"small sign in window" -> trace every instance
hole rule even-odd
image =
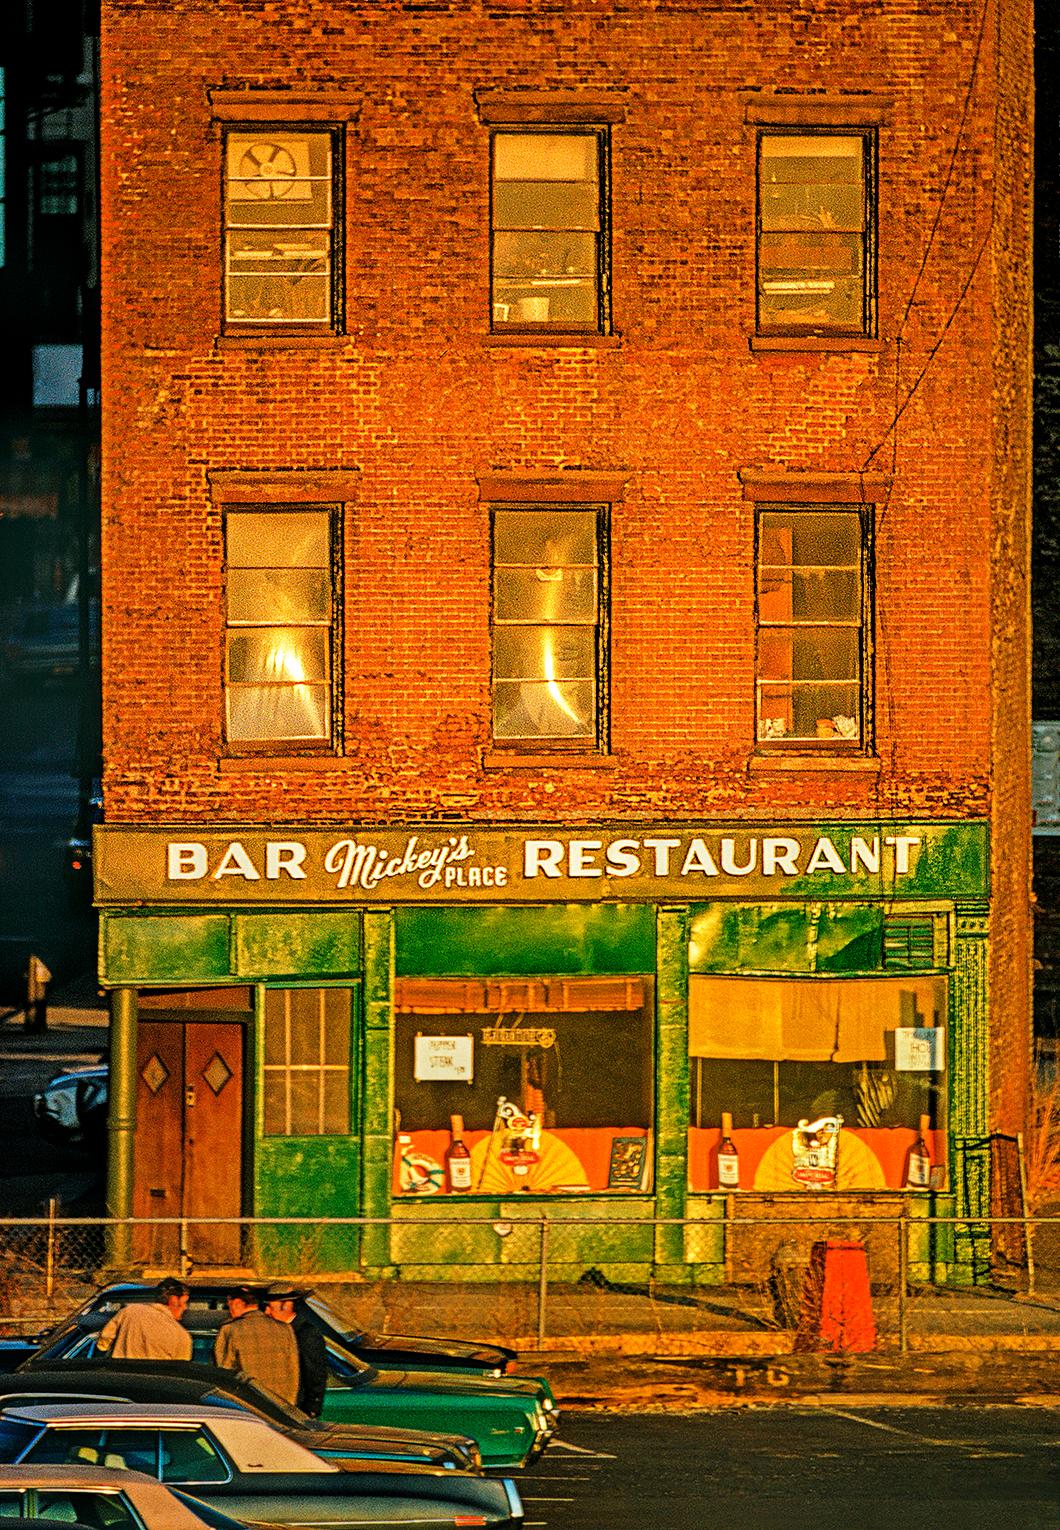
[[[432,1081],[461,1081],[470,1084],[473,1080],[473,1035],[443,1036],[417,1034],[415,1038],[414,1077],[415,1082]]]

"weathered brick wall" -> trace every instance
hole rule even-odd
[[[991,746],[1018,747],[999,719],[1020,695],[1020,607],[990,570],[994,550],[1015,567],[1023,556],[1022,489],[995,466],[997,450],[1022,451],[1025,391],[1001,382],[993,316],[1018,321],[1028,272],[1008,259],[1026,165],[1004,179],[1005,217],[996,215],[996,152],[1019,146],[1016,117],[995,133],[998,83],[1017,91],[1031,0],[814,0],[813,4],[476,0],[407,4],[392,0],[107,0],[103,40],[105,741],[107,812],[111,821],[522,818],[981,814],[989,807]],[[356,468],[359,489],[346,521],[345,758],[322,771],[259,763],[221,769],[221,515],[208,493],[208,470]],[[876,555],[876,771],[753,768],[753,515],[736,476],[744,468],[890,473],[894,486],[878,517]],[[503,470],[620,470],[629,480],[612,520],[612,764],[597,768],[484,769],[489,737],[488,528],[475,477]],[[879,234],[880,350],[753,353],[755,156],[744,93],[774,90],[887,95],[894,103],[880,137]],[[476,112],[476,92],[500,88],[608,92],[625,104],[612,136],[614,344],[580,347],[487,345],[488,135]],[[214,87],[344,91],[359,103],[346,139],[346,337],[324,344],[220,343],[220,141],[206,95]],[[1018,816],[1023,787],[1015,758],[999,806]],[[1007,640],[991,644],[991,622],[1003,605]],[[1006,507],[1006,535],[993,520],[992,499]]]

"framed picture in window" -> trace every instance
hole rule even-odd
[[[608,1178],[608,1189],[638,1190],[644,1187],[648,1165],[647,1154],[647,1139],[642,1136],[617,1136],[612,1139]]]

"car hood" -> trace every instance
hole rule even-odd
[[[321,1423],[299,1430],[285,1430],[287,1436],[315,1453],[340,1453],[369,1459],[376,1450],[390,1457],[432,1465],[444,1465],[455,1458],[462,1469],[473,1469],[478,1457],[478,1447],[471,1438],[462,1435],[368,1426]]]
[[[489,1368],[498,1368],[503,1371],[508,1362],[516,1358],[515,1352],[504,1347],[481,1342],[472,1342],[398,1334],[385,1335],[363,1333],[350,1335],[349,1341],[356,1352],[398,1362],[406,1358],[411,1362],[456,1362]]]
[[[524,1403],[545,1403],[548,1396],[547,1389],[536,1378],[506,1377],[501,1381],[449,1373],[422,1371],[391,1371],[374,1371],[366,1375],[362,1385],[369,1389],[383,1392],[400,1389],[412,1393],[417,1391],[470,1401],[485,1401],[489,1399],[517,1399]]]

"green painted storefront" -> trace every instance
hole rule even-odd
[[[520,902],[517,884],[480,902],[368,899],[294,904],[285,883],[267,905],[219,901],[216,886],[199,907],[183,887],[180,901],[123,901],[120,885],[96,881],[101,908],[101,981],[114,992],[114,1092],[110,1210],[128,1216],[135,1173],[134,1079],[138,992],[249,986],[253,1006],[245,1083],[249,1098],[243,1214],[259,1218],[304,1216],[394,1219],[394,1225],[365,1228],[359,1242],[359,1267],[424,1278],[534,1278],[539,1248],[537,1229],[518,1227],[501,1237],[494,1226],[545,1212],[553,1226],[595,1217],[597,1225],[561,1228],[554,1256],[574,1279],[591,1266],[615,1280],[653,1274],[676,1280],[720,1281],[725,1276],[724,1194],[690,1190],[689,983],[711,975],[864,979],[889,970],[889,942],[909,917],[929,922],[931,937],[916,959],[917,970],[946,978],[948,1176],[944,1191],[881,1196],[886,1214],[946,1215],[977,1210],[987,1116],[989,887],[987,826],[978,823],[904,826],[919,845],[899,884],[881,877],[786,873],[771,895],[744,896],[732,877],[719,897],[702,877],[689,897],[620,898],[617,878],[597,890],[582,884],[555,901]],[[644,978],[654,1011],[650,1191],[403,1198],[394,1194],[394,1007],[396,986],[406,980],[536,978]],[[349,1133],[281,1136],[264,1132],[262,1048],[254,1043],[268,990],[301,985],[346,987],[353,993]],[[952,1279],[967,1255],[960,1239],[925,1233],[914,1254],[923,1268]],[[319,1267],[349,1268],[349,1235],[317,1246]],[[850,826],[813,826],[805,835],[849,834]]]

